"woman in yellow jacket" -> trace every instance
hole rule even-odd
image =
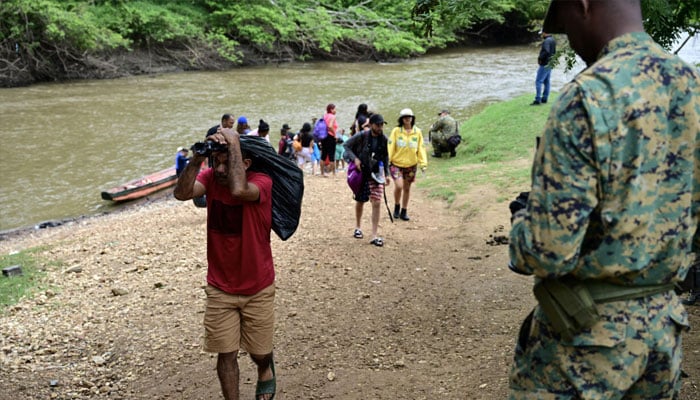
[[[388,142],[388,150],[391,176],[395,183],[394,196],[395,203],[393,217],[406,221],[410,219],[406,212],[409,199],[411,185],[415,180],[418,167],[423,171],[427,168],[427,159],[421,130],[415,126],[415,116],[411,109],[406,108],[401,111],[398,120],[398,126],[392,129]]]

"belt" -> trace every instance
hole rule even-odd
[[[623,286],[605,282],[585,280],[586,281],[579,281],[580,284],[584,285],[589,292],[594,302],[598,303],[602,303],[627,300],[635,299],[663,293],[674,290],[675,285],[671,283],[658,285],[632,286]]]

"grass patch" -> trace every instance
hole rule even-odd
[[[457,157],[437,159],[429,157],[429,168],[424,179],[418,179],[417,183],[420,187],[428,190],[428,195],[433,198],[439,198],[451,205],[459,193],[464,193],[474,186],[490,185],[503,195],[502,199],[506,199],[511,192],[525,190],[530,184],[530,169],[535,146],[535,138],[541,135],[550,110],[550,105],[530,106],[532,95],[527,94],[508,101],[490,105],[479,113],[460,125],[460,133],[464,140],[457,150]]]
[[[32,293],[40,287],[42,279],[45,275],[44,271],[38,268],[39,262],[38,258],[36,254],[44,249],[38,248],[33,248],[16,253],[0,256],[0,269],[20,264],[23,275],[10,277],[0,276],[0,312],[7,307],[16,303],[23,297]]]

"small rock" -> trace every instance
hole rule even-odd
[[[52,387],[57,387],[59,383],[58,380],[50,380],[49,384],[51,388]]]
[[[104,365],[106,361],[105,360],[103,357],[99,356],[94,356],[92,359],[93,362],[97,365]]]
[[[77,265],[72,267],[71,267],[63,271],[65,273],[79,273],[83,271],[83,270],[82,266]]]
[[[327,376],[328,381],[334,381],[336,376],[335,377],[335,373],[332,371],[328,373]]]
[[[112,288],[111,290],[113,295],[115,296],[119,296],[126,295],[129,293],[128,290],[121,288]]]

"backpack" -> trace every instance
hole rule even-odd
[[[453,148],[455,148],[462,142],[462,138],[460,134],[459,133],[459,123],[457,123],[457,128],[454,135],[453,135],[446,139],[447,143]]]
[[[326,124],[325,120],[322,116],[322,118],[319,118],[315,124],[313,132],[314,139],[317,141],[320,141],[326,138],[328,134],[328,128]]]

